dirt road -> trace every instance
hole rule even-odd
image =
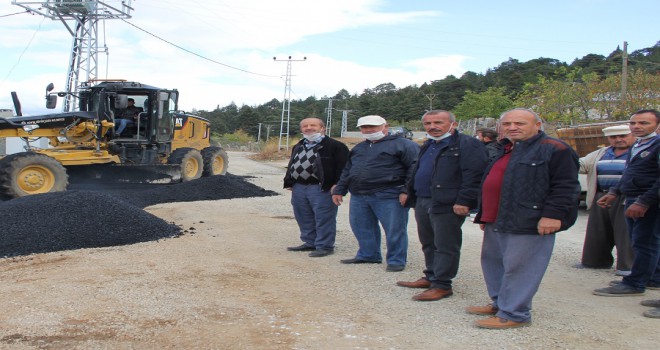
[[[464,226],[464,246],[459,274],[452,297],[436,302],[416,302],[409,299],[416,291],[395,286],[396,281],[420,278],[423,260],[411,214],[409,264],[403,273],[386,272],[383,265],[353,266],[339,264],[339,259],[352,257],[357,247],[349,227],[347,204],[340,208],[336,254],[322,258],[310,258],[304,253],[286,252],[286,246],[300,243],[289,203],[290,195],[281,189],[283,162],[259,163],[246,159],[244,153],[231,152],[229,173],[256,176],[251,181],[264,188],[280,192],[282,196],[154,205],[147,211],[180,225],[189,233],[179,238],[108,248],[57,252],[0,260],[0,349],[458,349],[506,348],[511,349],[656,349],[659,339],[660,320],[644,318],[639,300],[660,297],[660,291],[648,291],[645,297],[610,298],[593,296],[590,291],[614,279],[613,270],[582,270],[571,267],[579,261],[585,222],[584,212],[573,230],[561,233],[548,271],[535,301],[532,327],[502,331],[476,329],[471,323],[479,317],[463,313],[464,307],[488,301],[479,264],[481,231],[469,221]]]

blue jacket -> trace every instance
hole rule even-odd
[[[640,205],[647,207],[658,205],[659,200],[660,182],[660,136],[656,136],[654,140],[649,143],[633,157],[628,159],[626,167],[617,187],[610,191],[616,194],[622,194],[629,198],[635,198],[635,202]]]
[[[345,195],[349,192],[362,195],[375,193],[387,189],[400,188],[401,194],[405,192],[405,184],[410,180],[420,147],[414,142],[404,138],[400,133],[396,135],[389,135],[375,142],[366,140],[356,145],[350,152],[348,161],[332,194]]]
[[[579,168],[578,157],[574,150],[564,142],[548,136],[541,131],[539,134],[525,141],[517,142],[513,148],[510,160],[504,174],[498,212],[494,227],[495,231],[523,234],[538,234],[537,224],[542,217],[561,220],[561,230],[566,230],[574,224],[577,218],[579,191],[578,172]],[[486,169],[483,179],[487,177],[495,161],[494,159]],[[481,210],[475,218],[474,223],[481,223]],[[501,158],[504,154],[503,146],[496,159]],[[506,139],[501,142],[504,146],[512,142]]]
[[[477,206],[480,184],[485,169],[488,164],[487,152],[482,142],[459,132],[454,131],[447,145],[439,151],[435,161],[431,184],[431,194],[433,201],[432,213],[448,213],[453,211],[453,205],[457,204],[473,208]],[[407,206],[413,206],[417,198],[414,190],[414,173],[408,185],[408,199]],[[427,150],[433,140],[429,140],[421,148],[419,159]],[[415,167],[415,174],[419,167],[419,162]]]

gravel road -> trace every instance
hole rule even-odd
[[[61,251],[0,259],[0,296],[0,349],[485,349],[657,349],[659,321],[642,317],[641,299],[660,298],[660,291],[648,291],[644,297],[613,298],[593,296],[590,291],[616,278],[612,270],[586,270],[573,267],[579,260],[586,219],[583,211],[574,229],[559,234],[553,258],[535,301],[532,327],[499,331],[479,329],[471,325],[478,317],[464,313],[465,306],[488,302],[478,260],[482,234],[476,225],[466,221],[460,270],[452,297],[437,302],[415,302],[409,298],[418,291],[395,286],[396,281],[420,278],[423,260],[411,212],[409,265],[402,273],[385,272],[385,265],[341,265],[338,260],[354,256],[357,246],[348,224],[348,205],[340,207],[336,254],[322,258],[310,258],[304,253],[287,252],[284,247],[300,243],[289,202],[290,194],[281,188],[285,162],[256,162],[246,158],[247,153],[229,152],[231,174],[253,176],[247,180],[265,189],[280,193],[275,196],[158,204],[147,207],[145,211],[186,230],[181,237],[119,246]],[[25,211],[25,221],[42,213]]]

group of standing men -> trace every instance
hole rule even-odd
[[[385,230],[387,271],[402,271],[406,266],[408,208],[414,208],[418,234],[425,260],[424,276],[415,282],[399,281],[398,286],[426,289],[412,298],[418,301],[434,301],[453,295],[452,282],[458,270],[462,240],[462,225],[472,209],[479,209],[474,221],[485,231],[481,256],[482,268],[491,305],[467,307],[467,313],[490,316],[475,322],[480,328],[503,329],[529,325],[531,321],[531,305],[550,260],[557,232],[568,229],[576,221],[579,186],[577,178],[579,167],[577,154],[567,144],[543,133],[541,119],[533,110],[518,108],[503,113],[499,122],[503,138],[486,149],[483,142],[458,132],[455,116],[448,111],[432,110],[423,115],[422,120],[428,139],[421,147],[399,135],[388,135],[387,121],[379,116],[364,116],[357,121],[365,140],[349,151],[343,144],[324,135],[325,128],[321,119],[309,118],[300,122],[304,138],[293,148],[283,186],[292,190],[292,205],[303,245],[287,248],[291,251],[310,251],[311,258],[333,254],[337,209],[347,192],[351,193],[349,211],[350,225],[360,247],[354,258],[341,260],[345,264],[382,263],[380,224]],[[633,210],[640,204],[622,189]],[[657,194],[642,203],[654,203],[657,215]],[[633,266],[631,276],[637,275]],[[639,286],[629,281],[632,288]],[[621,285],[628,286],[625,278]]]

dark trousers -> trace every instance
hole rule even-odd
[[[587,267],[596,268],[608,268],[612,266],[614,262],[612,250],[616,245],[617,254],[616,265],[616,270],[627,271],[631,270],[634,256],[631,242],[624,214],[624,197],[619,195],[609,208],[605,208],[599,207],[596,203],[605,193],[599,191],[595,196],[590,208],[586,229],[585,239],[582,254],[582,264]]]
[[[457,275],[460,257],[460,252],[462,244],[462,231],[461,227],[465,220],[465,216],[461,216],[457,215],[452,212],[448,213],[435,214],[429,212],[433,202],[431,198],[419,197],[415,209],[415,216],[418,230],[418,234],[425,260],[426,267],[424,271],[425,276],[431,283],[431,288],[451,289],[452,285],[452,280]]]
[[[645,289],[647,284],[660,285],[660,211],[658,205],[653,205],[646,211],[645,216],[637,219],[626,218],[631,236],[635,256],[630,276],[623,277],[623,283],[641,290]],[[634,199],[626,199],[625,206],[627,209],[634,201]]]

